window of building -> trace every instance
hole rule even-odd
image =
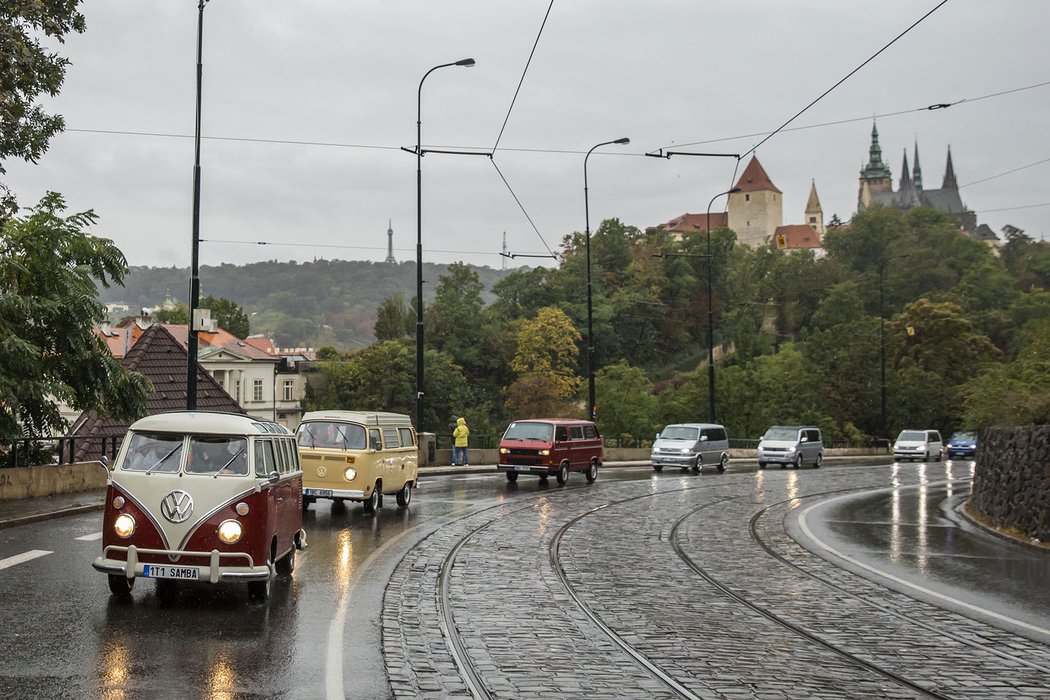
[[[294,380],[283,380],[283,401],[292,401],[295,399],[294,394]]]
[[[811,224],[815,224],[816,222],[816,217],[811,216],[809,219],[809,221]]]
[[[750,196],[749,194],[745,194],[745,201],[750,201]]]
[[[253,401],[259,402],[263,400],[263,381],[260,379],[254,379],[253,382]]]

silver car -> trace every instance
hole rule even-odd
[[[773,426],[767,430],[758,445],[758,465],[762,470],[770,463],[777,463],[783,468],[791,466],[797,469],[809,464],[818,469],[822,465],[823,442],[819,428],[808,426]]]
[[[729,447],[726,431],[722,425],[701,423],[668,424],[656,437],[651,452],[651,462],[654,470],[660,472],[665,467],[677,467],[683,470],[691,469],[695,472],[700,472],[704,466],[715,466],[719,473],[723,473],[727,468],[729,460],[728,451]]]

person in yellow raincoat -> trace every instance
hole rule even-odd
[[[469,430],[464,417],[457,418],[457,424],[453,431],[454,444],[453,448],[452,463],[455,466],[465,466],[469,464],[468,454],[467,450],[469,433]]]

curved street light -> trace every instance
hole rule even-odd
[[[628,137],[623,137],[618,139],[597,144],[588,151],[584,160],[585,229],[586,269],[587,325],[588,391],[588,414],[591,421],[596,420],[595,374],[594,365],[595,346],[594,348],[591,264],[590,241],[587,166],[588,159],[593,151],[602,146],[615,144],[624,145],[631,143]]]
[[[708,363],[709,391],[709,423],[716,423],[715,378],[713,346],[713,311],[712,296],[713,292],[712,277],[712,258],[710,213],[713,203],[717,198],[741,191],[740,187],[735,187],[727,191],[719,193],[712,197],[709,203],[706,216],[707,254],[707,304],[708,326]]]
[[[453,62],[437,65],[428,70],[421,78],[417,93],[417,138],[415,151],[417,156],[417,239],[416,260],[417,266],[416,293],[417,316],[416,331],[416,430],[422,431],[424,400],[424,355],[423,296],[421,211],[422,207],[421,188],[421,161],[423,153],[421,145],[421,96],[424,82],[431,73],[438,69],[452,66],[471,67],[476,63],[472,57]]]

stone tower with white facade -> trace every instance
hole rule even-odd
[[[736,232],[739,242],[752,247],[764,245],[782,223],[783,196],[781,191],[773,184],[757,158],[753,156],[735,186],[739,191],[729,194],[728,211],[728,226]]]
[[[812,181],[805,212],[805,222],[815,231],[822,236],[825,232],[823,213],[815,186],[815,181]]]

